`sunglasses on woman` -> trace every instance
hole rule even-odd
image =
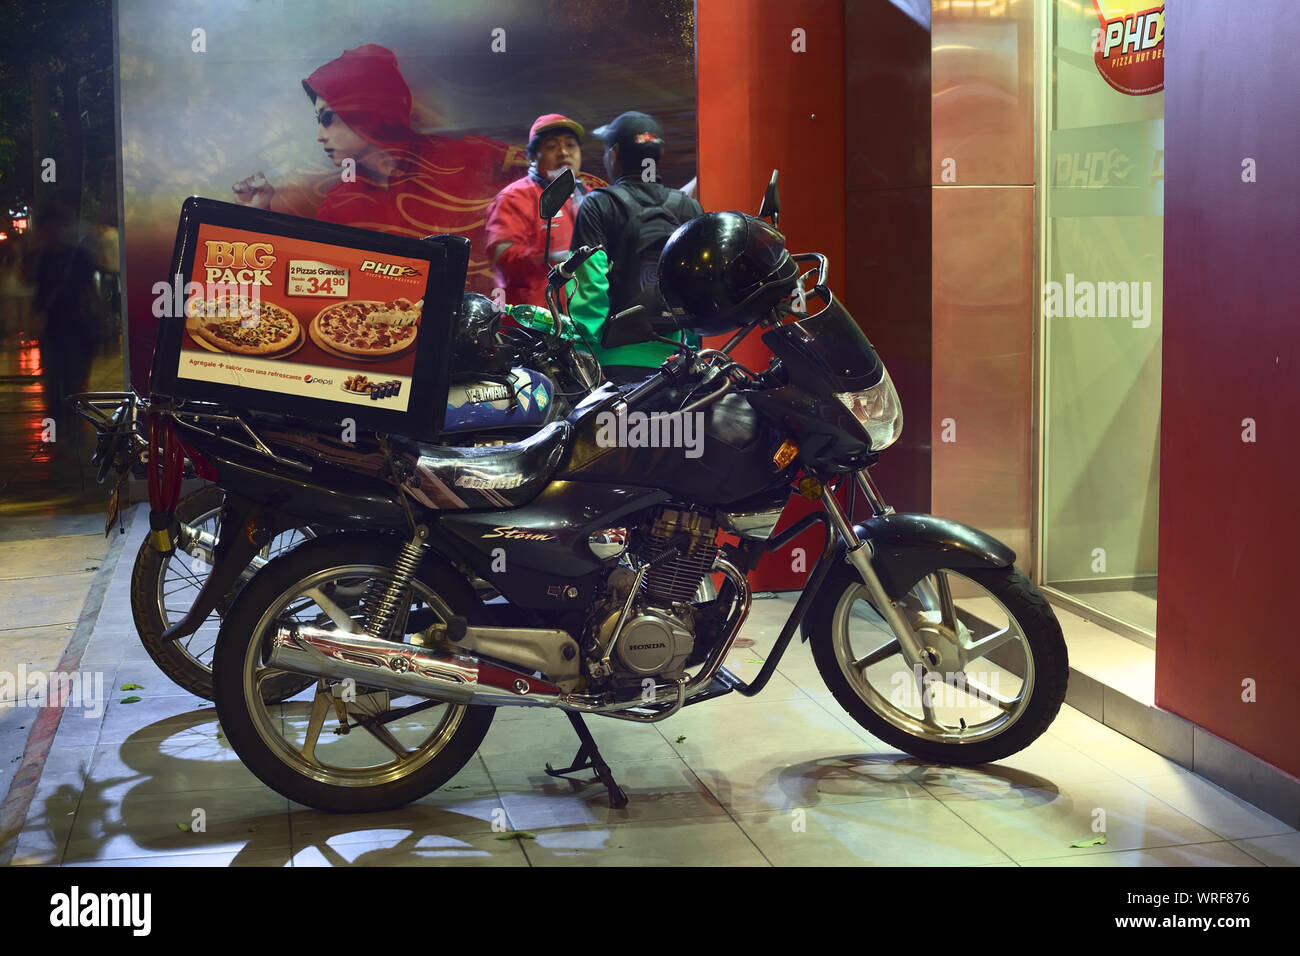
[[[316,117],[320,126],[327,129],[332,123],[336,115],[335,111],[325,107],[316,113]]]

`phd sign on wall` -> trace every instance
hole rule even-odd
[[[1094,58],[1098,71],[1108,84],[1118,92],[1135,96],[1156,93],[1163,89],[1164,67],[1164,4],[1131,11],[1118,9],[1127,5],[1113,0],[1092,0],[1101,24],[1094,45]]]

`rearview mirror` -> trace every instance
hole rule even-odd
[[[553,181],[544,188],[539,199],[539,207],[540,219],[549,220],[555,216],[575,190],[576,186],[575,178],[571,168],[566,167]]]
[[[778,170],[774,169],[762,200],[758,214],[758,218],[769,218],[773,226],[777,225],[780,208],[778,188],[777,184],[778,178]]]

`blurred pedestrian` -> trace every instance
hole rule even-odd
[[[69,395],[85,390],[92,363],[105,337],[104,317],[95,283],[94,257],[80,241],[77,221],[71,209],[61,205],[55,207],[48,219],[47,234],[36,265],[34,294],[32,304],[40,322],[38,335],[47,413],[67,435],[75,432],[65,426],[74,419],[65,402]]]

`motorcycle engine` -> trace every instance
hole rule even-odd
[[[693,650],[693,634],[688,622],[670,612],[654,608],[645,608],[634,612],[625,623],[611,657],[618,676],[638,678],[661,676],[667,679],[683,676],[682,666]],[[609,643],[621,612],[621,608],[608,616],[603,623],[598,638],[602,647]]]
[[[658,509],[650,521],[638,531],[632,562],[636,566],[651,561],[624,625],[616,634],[618,623],[637,574],[628,565],[613,569],[608,580],[606,596],[595,616],[589,646],[591,659],[598,661],[612,642],[610,678],[620,683],[651,678],[670,680],[685,676],[685,666],[694,649],[697,611],[691,606],[703,578],[711,571],[717,552],[717,525],[710,515],[667,506]],[[664,557],[669,550],[676,550],[672,557]]]

